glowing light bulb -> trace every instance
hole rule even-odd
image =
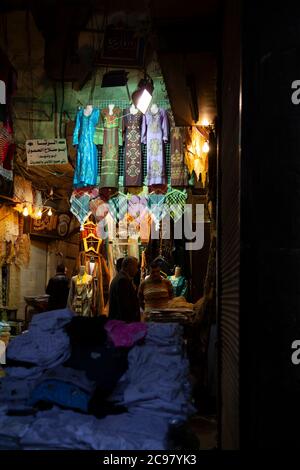
[[[209,122],[208,119],[204,118],[202,122],[202,126],[209,126]]]
[[[40,208],[37,213],[37,217],[40,218],[42,217],[42,212]]]
[[[204,153],[208,153],[209,151],[209,146],[207,142],[205,142],[202,149]]]
[[[50,207],[47,213],[49,215],[47,216],[52,216],[52,210]]]
[[[29,214],[28,208],[25,206],[23,210],[23,216],[27,217]]]

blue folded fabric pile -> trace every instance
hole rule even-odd
[[[8,347],[9,359],[16,361],[16,365],[6,368],[6,376],[0,380],[0,449],[34,449],[131,450],[168,450],[168,434],[171,425],[185,420],[194,410],[191,400],[191,389],[189,381],[189,367],[183,351],[182,328],[176,324],[149,324],[144,344],[134,346],[128,353],[128,369],[119,380],[118,385],[108,399],[116,405],[126,407],[127,411],[120,414],[110,414],[100,418],[87,413],[90,398],[101,381],[96,382],[86,376],[85,370],[76,370],[65,362],[70,357],[71,349],[69,339],[65,332],[65,326],[71,321],[73,314],[67,310],[60,310],[37,315],[31,323],[29,331],[15,338]],[[100,348],[91,358],[99,364],[106,357]],[[38,411],[37,406],[40,402],[51,404],[51,409],[42,408]],[[103,371],[109,375],[109,370],[103,363]],[[77,360],[75,355],[73,359],[75,366]]]
[[[171,423],[184,421],[196,411],[191,400],[191,386],[189,376],[189,364],[183,353],[183,334],[182,327],[177,324],[161,324],[149,323],[145,344],[141,346],[135,346],[128,355],[129,369],[118,386],[123,388],[121,395],[119,387],[113,395],[131,412],[141,411],[150,412],[154,416],[165,418]]]
[[[42,370],[52,368],[62,363],[67,360],[71,353],[70,343],[69,338],[63,327],[72,319],[74,313],[67,309],[57,310],[40,314],[34,316],[30,324],[28,331],[22,334],[17,336],[14,340],[9,343],[7,350],[7,358],[12,360],[21,361],[35,365]]]

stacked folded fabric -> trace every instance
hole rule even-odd
[[[67,309],[37,315],[27,332],[14,339],[9,347],[10,366],[6,368],[6,376],[0,380],[0,448],[15,449],[34,449],[139,450],[168,449],[169,430],[172,425],[185,420],[194,410],[192,405],[188,363],[183,353],[182,327],[177,324],[133,324],[129,325],[97,319],[85,319],[74,317]],[[64,333],[67,325],[68,334]]]
[[[70,342],[67,334],[63,328],[73,318],[73,314],[69,309],[64,309],[38,314],[33,317],[28,331],[16,337],[9,345],[7,349],[7,359],[26,362],[37,366],[42,370],[52,368],[68,359],[71,353],[70,346]]]
[[[154,416],[165,417],[169,422],[182,421],[195,412],[191,399],[191,388],[189,378],[189,364],[182,352],[182,326],[173,324],[149,324],[146,339],[146,345],[136,346],[128,354],[129,368],[123,380],[124,387],[122,404],[127,407],[130,412],[144,411],[149,412]]]
[[[22,436],[21,441],[21,445],[23,449],[32,450],[60,449],[93,450],[146,450],[167,449],[168,424],[164,419],[144,413],[128,413],[116,416],[108,416],[102,419],[98,419],[93,416],[81,414],[68,410],[62,410],[58,408],[54,408],[51,410],[37,413],[35,420]]]
[[[21,443],[21,439],[26,433],[34,421],[34,417],[30,416],[21,416],[23,417],[15,416],[6,416],[0,414],[0,450],[18,450],[22,449]]]
[[[173,308],[175,309],[170,309],[152,310],[146,313],[145,316],[146,321],[167,323],[172,322],[176,322],[184,324],[190,322],[192,318],[193,311],[189,310],[184,311],[183,309],[177,309]]]

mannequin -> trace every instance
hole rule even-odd
[[[97,181],[98,165],[98,155],[96,146],[93,141],[94,138],[95,128],[99,119],[99,109],[95,108],[91,105],[88,105],[84,108],[79,108],[76,118],[76,123],[73,135],[73,144],[77,149],[76,163],[73,182],[73,186],[76,188],[82,188],[88,186],[95,186]]]
[[[136,115],[139,111],[135,106],[133,102],[130,107],[130,112],[132,115]]]
[[[143,116],[141,135],[141,141],[143,144],[147,144],[147,186],[166,184],[167,181],[164,143],[168,142],[169,136],[168,120],[166,112],[163,108],[159,108],[156,104],[152,104],[149,111],[146,112]]]
[[[110,104],[108,105],[109,111],[109,115],[113,115],[113,111],[115,106],[114,104]]]
[[[88,104],[84,109],[84,115],[86,116],[90,116],[92,114],[93,110],[93,106]]]
[[[150,110],[152,114],[157,114],[157,113],[159,109],[157,105],[158,104],[153,103],[151,106]]]
[[[100,116],[100,125],[103,129],[103,142],[101,163],[100,186],[102,188],[118,188],[119,182],[118,168],[119,154],[119,148],[122,144],[122,110],[113,104],[112,103],[106,108],[102,109]]]
[[[174,295],[176,297],[182,296],[186,298],[187,292],[187,282],[186,278],[182,275],[180,266],[176,266],[175,269],[174,275],[168,277],[171,282],[173,287]]]
[[[68,307],[76,313],[76,314],[84,316],[91,316],[91,304],[93,293],[93,279],[91,275],[87,274],[85,266],[80,266],[78,275],[72,277],[71,282],[70,293],[69,291]]]

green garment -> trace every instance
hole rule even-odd
[[[122,136],[120,139],[120,133],[122,133],[122,111],[120,108],[114,107],[111,115],[108,108],[106,108],[101,111],[100,118],[100,125],[103,129],[103,141],[101,165],[100,180],[100,187],[109,188],[118,188],[119,179],[118,172],[119,149],[119,145],[122,145]],[[98,137],[101,142],[101,136],[99,133]],[[96,133],[93,141],[95,142]]]

